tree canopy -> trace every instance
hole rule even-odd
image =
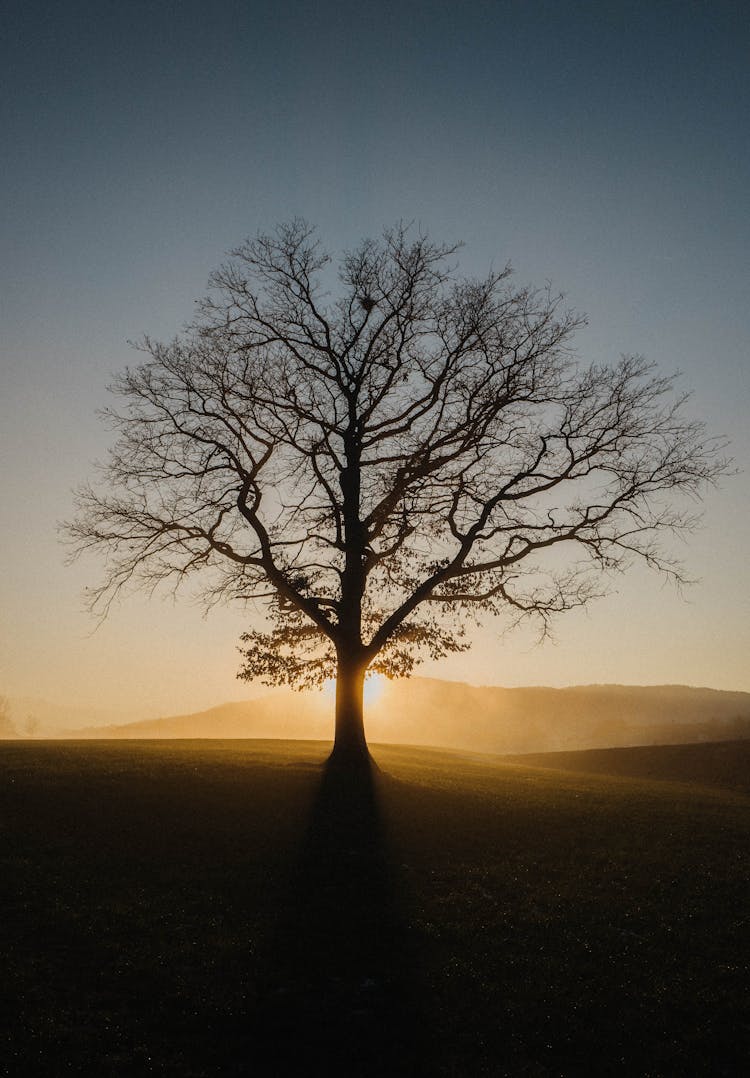
[[[78,517],[68,527],[77,549],[101,548],[108,558],[104,580],[92,593],[92,606],[104,610],[119,591],[132,584],[151,587],[199,578],[206,603],[237,601],[262,607],[268,621],[244,634],[241,677],[304,686],[337,675],[337,735],[361,743],[361,684],[365,669],[406,676],[423,656],[436,658],[467,648],[466,623],[492,617],[535,618],[544,634],[554,616],[602,594],[607,575],[639,560],[677,580],[683,579],[667,538],[695,522],[693,501],[726,467],[721,443],[685,412],[686,394],[677,392],[674,379],[640,356],[625,356],[613,365],[581,365],[572,350],[574,333],[585,321],[550,291],[517,286],[508,266],[477,279],[459,275],[454,248],[399,225],[343,256],[336,267],[306,222],[297,220],[242,244],[214,274],[194,322],[170,343],[142,339],[143,362],[121,374],[113,387],[121,406],[106,413],[117,433],[100,485],[80,489]]]

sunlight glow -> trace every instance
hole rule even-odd
[[[364,705],[374,704],[381,696],[387,680],[383,675],[376,673],[370,673],[366,675],[364,690]],[[323,692],[324,696],[330,699],[334,699],[336,692],[336,679],[328,679],[323,686]]]
[[[386,683],[386,678],[382,675],[377,673],[367,674],[364,687],[364,704],[371,704],[378,700],[382,693]]]

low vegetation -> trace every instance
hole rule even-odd
[[[9,742],[0,745],[1,873],[14,884],[4,915],[4,1026],[0,1052],[9,1074],[181,1075],[309,1074],[322,1064],[330,1074],[518,1075],[743,1073],[748,1051],[747,952],[748,865],[750,744],[690,746],[690,764],[664,756],[676,748],[554,755],[527,762],[405,747],[375,747],[378,770],[352,778],[323,768],[329,745],[312,742]]]

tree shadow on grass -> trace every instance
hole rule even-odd
[[[326,762],[309,823],[260,975],[252,1053],[268,1074],[307,1074],[388,1075],[417,1072],[427,1032],[424,1022],[424,993],[420,990],[418,957],[409,928],[405,897],[387,854],[378,802],[390,780],[368,761],[354,767]]]

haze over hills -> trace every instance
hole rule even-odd
[[[104,705],[100,707],[88,707],[72,704],[61,704],[39,697],[10,697],[8,701],[11,719],[18,730],[24,732],[29,731],[44,736],[56,736],[60,732],[72,727],[114,725],[125,724],[134,719],[132,710]],[[138,719],[148,717],[142,711]]]
[[[371,742],[431,745],[487,753],[547,752],[577,749],[726,740],[750,738],[750,693],[675,686],[592,685],[558,689],[541,687],[518,688],[482,687],[435,679],[417,678],[395,682],[383,682],[379,697],[366,705],[366,728]],[[201,712],[122,724],[70,728],[56,735],[71,738],[245,738],[331,739],[333,724],[333,695],[273,692],[266,696],[242,702],[224,704]]]

